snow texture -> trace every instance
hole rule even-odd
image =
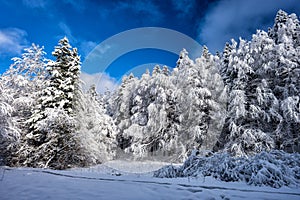
[[[196,177],[203,178],[207,176],[211,176],[219,180],[227,182],[242,181],[250,185],[259,186],[264,185],[279,188],[284,186],[299,187],[300,185],[300,154],[289,154],[282,151],[263,152],[259,153],[254,156],[246,158],[247,157],[233,157],[228,154],[208,154],[205,156],[197,156],[198,151],[193,151],[192,155],[186,160],[182,166],[174,166],[170,165],[158,170],[154,174],[155,177],[167,178],[186,177]]]
[[[270,187],[255,187],[247,185],[243,182],[227,183],[221,182],[210,177],[165,179],[160,179],[152,177],[152,173],[125,173],[106,166],[105,164],[89,168],[81,168],[57,171],[53,170],[22,168],[12,168],[4,167],[0,168],[0,195],[2,200],[49,199],[113,199],[117,200],[122,199],[135,199],[139,200],[154,199],[203,199],[208,200],[212,199],[219,200],[228,199],[226,200],[253,199],[266,199],[279,200],[283,199],[296,200],[300,198],[300,193],[298,188],[291,188],[283,187],[279,189],[275,189]],[[151,166],[151,163],[144,163],[143,166]],[[132,169],[128,163],[122,163]],[[119,161],[118,166],[123,162]]]

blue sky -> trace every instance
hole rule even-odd
[[[238,39],[239,35],[243,38],[250,39],[252,34],[258,29],[267,30],[273,23],[276,12],[280,9],[300,15],[300,4],[299,0],[201,0],[127,0],[55,0],[0,0],[0,74],[10,66],[12,57],[19,56],[23,48],[29,46],[33,43],[44,46],[48,57],[51,58],[51,53],[60,38],[67,35],[73,47],[77,47],[83,61],[90,51],[97,45],[108,38],[123,31],[143,27],[162,27],[178,31],[194,39],[202,45],[206,45],[213,53],[217,50],[222,51],[225,42],[233,38]],[[156,49],[141,49],[121,56],[113,62],[107,71],[109,75],[118,79],[128,70],[132,67],[148,63],[161,63],[173,67],[176,63],[177,55]],[[88,73],[94,73],[98,70],[83,69]]]

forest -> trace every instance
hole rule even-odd
[[[222,159],[238,165],[241,161],[254,158],[275,160],[284,156],[283,163],[287,166],[292,166],[294,175],[299,181],[300,123],[300,25],[298,16],[279,10],[275,18],[273,26],[266,32],[258,29],[249,42],[241,38],[237,41],[233,40],[225,44],[223,52],[218,52],[214,55],[210,53],[208,47],[204,46],[202,56],[192,61],[184,48],[181,52],[175,68],[171,70],[166,66],[155,66],[152,72],[148,70],[139,78],[132,74],[125,76],[117,89],[98,95],[95,84],[86,91],[82,89],[84,83],[80,80],[81,62],[76,48],[72,47],[66,37],[60,40],[52,53],[54,60],[47,58],[42,47],[35,44],[25,49],[21,57],[13,58],[13,64],[0,77],[0,164],[15,167],[30,167],[60,169],[89,166],[124,157],[136,160],[148,159],[182,163],[186,161],[180,169],[170,167],[156,173],[157,177],[167,176],[172,177],[190,175],[194,173],[183,169],[200,168],[207,163]],[[215,175],[223,180],[239,180],[241,177],[231,175],[223,176],[222,172],[206,168],[205,173]],[[297,158],[294,164],[285,160],[294,154]]]

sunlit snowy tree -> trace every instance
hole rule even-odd
[[[237,48],[237,43],[233,41],[232,45],[226,44],[222,59],[222,74],[229,91],[228,114],[220,141],[225,145],[227,149],[238,155],[247,155],[274,148],[283,149],[290,151],[299,151],[299,103],[298,99],[299,93],[299,79],[300,75],[298,50],[299,46],[298,42],[299,32],[299,20],[295,14],[289,15],[281,10],[277,14],[273,28],[268,33],[258,30],[249,43],[241,39]]]
[[[222,126],[222,122],[221,117],[224,112],[225,100],[223,100],[223,105],[219,106],[223,90],[223,84],[221,78],[215,65],[215,57],[210,54],[205,47],[202,57],[194,61],[189,59],[187,50],[183,50],[180,54],[176,67],[171,73],[165,65],[161,70],[160,66],[155,66],[151,76],[148,71],[139,79],[129,79],[125,77],[119,89],[119,97],[115,99],[119,108],[114,115],[120,130],[119,139],[119,146],[128,153],[132,153],[137,158],[144,158],[148,156],[165,156],[175,160],[184,160],[193,148],[212,149],[220,131]]]
[[[11,161],[7,162],[14,162],[13,159],[22,139],[28,132],[28,127],[26,122],[31,115],[36,101],[36,97],[38,93],[41,89],[47,73],[45,67],[47,61],[44,56],[45,56],[45,52],[43,51],[43,47],[39,47],[38,45],[32,44],[32,46],[28,48],[24,49],[24,52],[20,58],[17,57],[12,59],[14,62],[1,78],[1,81],[5,89],[4,93],[12,98],[6,98],[6,103],[13,109],[9,116],[10,125],[10,129],[15,131],[18,136],[15,141],[11,141],[9,148],[10,155],[6,158]]]
[[[226,45],[224,51],[223,63],[226,63],[226,67],[223,68],[223,77],[227,85],[229,92],[229,96],[227,110],[227,116],[219,142],[226,147],[224,148],[236,155],[244,155],[253,154],[265,150],[271,150],[274,146],[274,142],[271,136],[271,131],[264,127],[266,122],[268,124],[267,113],[269,108],[262,108],[265,98],[268,95],[272,95],[267,88],[261,88],[268,85],[262,83],[262,76],[258,73],[260,69],[259,59],[255,61],[250,53],[258,50],[254,48],[252,50],[250,44],[240,38],[240,43],[238,47],[236,42],[232,40],[231,50],[227,53],[228,45]],[[262,94],[262,92],[268,92],[271,94]],[[261,52],[263,57],[265,55]]]
[[[290,151],[300,151],[299,134],[300,125],[299,116],[299,105],[300,81],[300,57],[299,59],[300,51],[299,52],[300,44],[299,45],[300,38],[300,26],[298,17],[294,14],[288,15],[285,11],[279,10],[276,16],[274,26],[269,31],[269,36],[274,40],[276,45],[274,49],[275,53],[273,64],[273,71],[274,77],[272,81],[274,93],[280,102],[280,113],[282,117],[275,134],[277,148],[284,149]]]
[[[12,59],[14,62],[10,67],[3,75],[2,80],[9,93],[14,97],[11,100],[10,105],[15,108],[12,116],[18,123],[19,128],[25,133],[27,128],[25,122],[29,117],[32,113],[32,107],[33,107],[38,93],[41,89],[44,81],[47,74],[46,69],[46,65],[47,59],[44,57],[46,53],[43,51],[43,47],[39,47],[38,45],[32,44],[32,46],[28,48],[24,49],[24,53],[23,53],[21,58],[16,57]]]
[[[88,155],[86,163],[90,164],[95,164],[104,162],[112,159],[116,157],[117,141],[116,143],[117,128],[114,123],[111,117],[107,115],[103,105],[104,104],[99,97],[96,91],[95,85],[92,85],[88,92],[80,96],[80,106],[76,107],[77,112],[76,117],[76,123],[79,127],[77,131],[75,136],[77,139],[79,144],[82,145],[82,151],[84,155]]]
[[[13,148],[14,143],[19,140],[20,134],[18,130],[14,127],[12,121],[11,116],[13,112],[13,108],[7,103],[11,101],[12,95],[6,90],[1,81],[0,82],[0,163],[2,164],[6,164],[7,160],[11,157],[11,148]]]
[[[44,82],[44,86],[38,96],[37,103],[34,111],[30,118],[27,122],[30,128],[30,131],[24,139],[23,145],[19,150],[19,164],[24,165],[38,167],[65,168],[71,165],[84,165],[84,158],[77,155],[80,154],[80,146],[76,144],[76,138],[73,137],[73,134],[77,128],[75,118],[75,106],[77,105],[76,98],[79,88],[80,59],[77,53],[77,49],[71,47],[67,38],[66,37],[59,41],[59,45],[55,47],[53,54],[56,58],[56,61],[50,61],[47,66],[48,77]]]

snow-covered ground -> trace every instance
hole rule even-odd
[[[0,200],[13,199],[27,199],[117,199],[115,200],[126,199],[204,199],[210,200],[217,199],[265,199],[280,200],[284,199],[293,200],[300,200],[300,188],[290,188],[284,187],[277,189],[266,187],[261,187],[249,186],[244,183],[233,183],[221,182],[209,177],[203,178],[188,178],[164,179],[152,177],[152,171],[159,168],[167,163],[152,162],[112,161],[108,163],[89,168],[58,171],[42,169],[22,168],[12,168],[4,167],[0,168]]]

